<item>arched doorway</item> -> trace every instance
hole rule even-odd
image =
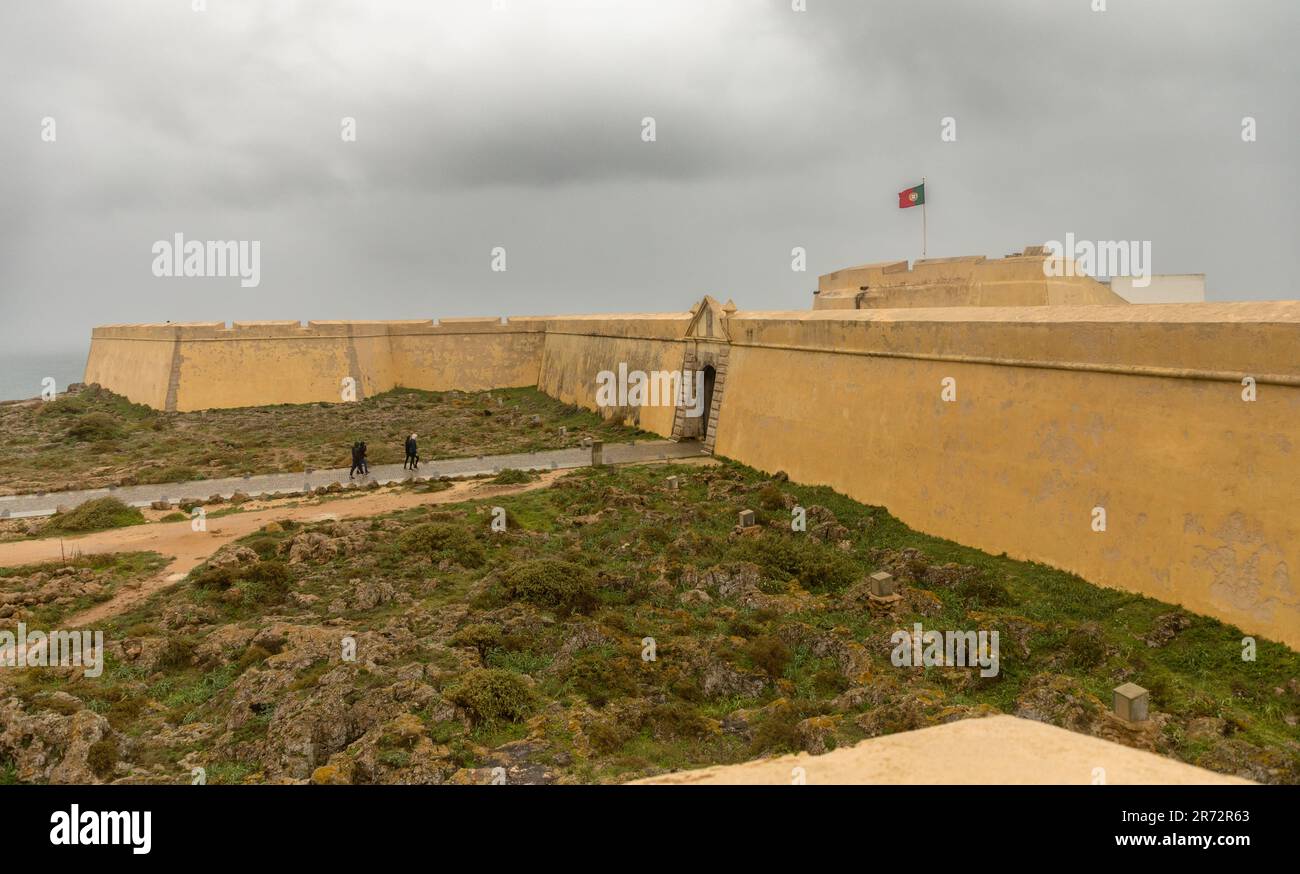
[[[709,429],[712,422],[711,412],[715,385],[717,373],[714,367],[710,364],[703,367],[703,392],[702,419],[698,432],[702,441],[708,443],[711,436]]]

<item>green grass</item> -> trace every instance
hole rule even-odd
[[[68,511],[56,513],[41,527],[40,536],[45,537],[61,534],[80,534],[142,524],[146,521],[138,508],[130,507],[115,497],[105,497],[87,501]]]
[[[341,672],[337,650],[295,658],[289,675],[280,678],[284,658],[243,644],[215,663],[180,660],[151,677],[110,661],[100,682],[48,675],[22,678],[15,693],[26,702],[55,687],[76,695],[134,739],[142,762],[176,755],[150,746],[150,739],[179,725],[224,724],[239,689],[276,680],[261,709],[226,740],[198,746],[213,772],[232,783],[274,771],[283,759],[268,728],[279,708],[316,700],[344,678],[348,707],[373,694],[427,684],[438,691],[435,703],[412,704],[431,742],[446,748],[446,768],[490,766],[494,749],[521,739],[537,748],[530,758],[569,780],[614,782],[676,769],[730,763],[799,749],[801,720],[839,715],[827,742],[833,747],[987,711],[1013,713],[1048,687],[1046,719],[1065,722],[1070,698],[1098,731],[1113,688],[1129,679],[1151,690],[1157,751],[1185,761],[1280,782],[1300,782],[1300,730],[1286,721],[1300,711],[1300,654],[1261,639],[1256,662],[1241,662],[1241,630],[1189,613],[1185,628],[1157,647],[1145,641],[1177,606],[1099,586],[1057,569],[989,554],[914,532],[880,508],[863,505],[827,489],[797,486],[728,462],[718,466],[658,465],[576,470],[548,488],[456,504],[416,507],[361,522],[298,524],[243,539],[261,559],[232,571],[197,568],[186,583],[107,623],[106,637],[173,636],[195,653],[215,634],[285,622],[364,639],[358,665]],[[976,669],[900,668],[890,664],[889,635],[916,622],[936,630],[999,630],[1001,673],[982,679]],[[866,575],[885,567],[895,573],[906,600],[894,616],[874,612],[852,598]],[[317,560],[284,565],[291,541],[308,531],[352,545]],[[415,747],[381,748],[373,766],[394,781],[416,763]],[[794,533],[785,523],[790,503],[834,514],[834,526]],[[1188,736],[1190,721],[1207,716],[1224,719],[1224,735],[1206,740]],[[741,535],[733,531],[740,509],[757,509],[771,525]],[[167,631],[164,616],[198,610],[208,619],[181,632]],[[363,585],[383,581],[392,598],[364,607],[354,600]],[[723,595],[711,577],[753,581],[757,593]],[[509,524],[500,534],[484,524],[494,506],[505,507]],[[387,641],[380,663],[367,663],[375,638]],[[467,721],[446,718],[446,703],[459,704]],[[707,602],[682,596],[696,586],[710,592]],[[643,659],[644,638],[654,638],[656,658]],[[683,480],[679,490],[664,488],[670,474]]]
[[[63,619],[113,597],[123,583],[143,580],[159,572],[168,563],[166,557],[150,552],[95,554],[74,557],[65,562],[54,562],[0,568],[0,594],[28,591],[31,578],[41,575],[47,579],[46,587],[53,580],[54,590],[49,598],[33,605],[25,605],[20,613],[0,620],[0,628],[14,628],[19,618],[30,627],[44,630],[58,628]],[[65,570],[90,572],[100,591],[96,594],[69,594],[70,586],[60,586],[56,575]]]
[[[318,403],[176,413],[161,412],[131,402],[104,389],[93,387],[42,405],[0,405],[0,494],[174,482],[252,474],[348,467],[352,443],[366,440],[372,465],[402,462],[406,434],[417,432],[422,460],[536,451],[578,446],[584,436],[612,443],[651,435],[607,421],[592,412],[559,402],[530,387],[485,392],[432,392],[400,388],[353,403]]]

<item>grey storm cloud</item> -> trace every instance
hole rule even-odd
[[[1156,272],[1206,272],[1213,298],[1297,297],[1296,52],[1300,7],[1287,0],[1108,0],[1106,13],[1092,12],[1090,0],[810,1],[797,13],[787,0],[552,0],[386,2],[209,0],[201,13],[182,0],[81,1],[0,5],[0,201],[0,346],[79,348],[94,324],[129,321],[425,317],[683,309],[708,292],[750,308],[805,308],[817,273],[867,261],[919,257],[917,217],[897,211],[894,193],[928,176],[930,255],[1002,254],[1072,232],[1083,239],[1151,239]],[[225,279],[163,280],[150,273],[152,243],[175,235],[262,241],[262,285],[251,290]],[[490,271],[490,251],[499,244],[509,252],[507,273]],[[1258,118],[1258,142],[1241,142],[1242,117]],[[808,251],[808,273],[789,270],[794,246]],[[956,119],[957,142],[940,142],[940,119]],[[339,137],[344,117],[356,119],[356,143]],[[39,137],[46,116],[58,124],[55,143]],[[657,141],[642,142],[641,123],[655,118]]]

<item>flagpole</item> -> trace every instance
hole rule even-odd
[[[923,190],[923,198],[922,202],[923,212],[923,261],[927,256],[927,233],[926,210],[926,201],[925,189],[926,177],[923,176],[922,188]]]

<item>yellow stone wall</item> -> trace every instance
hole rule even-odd
[[[182,411],[275,404],[341,401],[343,379],[354,378],[361,398],[402,386],[431,390],[478,389],[537,385],[545,322],[526,318],[503,323],[498,319],[455,319],[409,322],[275,322],[168,325],[106,326],[94,331],[84,380],[106,386],[136,402]],[[174,386],[169,405],[168,383]]]
[[[1091,582],[1158,597],[1300,648],[1300,350],[1300,302],[1103,307],[737,313],[730,323],[732,347],[728,384],[718,426],[716,452],[767,471],[785,470],[795,481],[826,484],[861,501],[886,507],[913,528],[986,550],[1074,571]],[[1258,380],[1256,402],[1243,402],[1241,379],[1249,374]],[[1106,531],[1092,531],[1093,507],[1106,510]],[[955,379],[956,401],[941,400],[942,380]]]
[[[682,369],[685,352],[684,333],[690,320],[690,313],[595,316],[552,319],[548,324],[538,386],[545,393],[565,402],[596,411],[597,374],[603,370],[617,371],[619,363],[626,363],[629,370],[654,371]],[[610,415],[662,436],[672,436],[674,408],[666,406],[646,406],[637,409],[605,411]]]
[[[856,309],[779,313],[734,312],[726,321],[730,358],[716,432],[716,453],[768,471],[785,470],[795,481],[827,484],[859,500],[884,506],[914,528],[976,547],[1070,570],[1095,583],[1161,598],[1300,648],[1300,335],[1300,302]],[[337,400],[343,376],[358,377],[363,396],[401,385],[437,390],[536,385],[559,400],[595,409],[596,374],[604,369],[680,370],[691,313],[430,322],[109,326],[95,330],[86,378],[154,407],[201,408]],[[673,409],[640,409],[639,426],[662,435],[672,434]],[[1241,380],[1257,380],[1257,401],[1243,402]],[[1106,531],[1092,530],[1094,507],[1106,509]],[[955,379],[956,401],[940,398],[944,378]]]
[[[132,401],[160,409],[165,408],[172,362],[177,348],[176,336],[181,326],[161,325],[100,326],[94,329],[85,374],[86,383],[98,383],[128,397]]]

